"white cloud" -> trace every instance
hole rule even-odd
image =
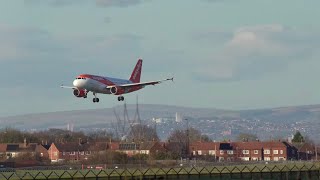
[[[214,51],[211,59],[199,64],[205,64],[205,66],[200,66],[195,72],[197,78],[208,81],[209,80],[235,80],[259,78],[261,76],[271,72],[280,71],[291,63],[300,60],[307,60],[316,48],[315,44],[319,45],[320,42],[315,41],[311,42],[307,40],[315,36],[316,39],[320,37],[319,34],[315,34],[312,32],[307,33],[301,30],[300,31],[292,28],[288,28],[278,24],[272,24],[268,25],[262,25],[241,27],[234,30],[233,34],[223,45],[219,51]]]

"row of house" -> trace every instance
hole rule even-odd
[[[237,160],[248,161],[280,161],[291,160],[296,159],[297,155],[297,149],[292,145],[288,143],[284,142],[279,142],[275,141],[267,142],[253,141],[255,142],[214,142],[202,143],[204,142],[192,143],[190,146],[190,150],[193,156],[203,156],[208,155],[214,156],[220,161],[233,161]]]
[[[80,142],[66,143],[53,143],[49,145],[45,145],[33,143],[27,143],[25,139],[25,143],[15,144],[0,144],[0,156],[2,159],[15,158],[27,153],[44,159],[48,159],[52,162],[56,162],[65,160],[74,161],[87,160],[91,156],[97,153],[112,151],[122,152],[130,156],[140,154],[153,155],[159,153],[175,152],[185,157],[193,158],[197,157],[199,158],[203,157],[214,159],[220,161],[236,161],[240,160],[245,161],[282,161],[299,159],[306,160],[317,159],[318,152],[316,148],[309,144],[300,145],[298,148],[292,144],[286,142],[274,141],[264,142],[260,141],[246,142],[196,142],[190,143],[188,149],[185,143],[177,142],[144,142],[140,143],[116,142],[100,142],[84,143]]]

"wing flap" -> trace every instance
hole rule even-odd
[[[122,87],[124,88],[129,87],[144,86],[142,87],[149,85],[155,85],[161,83],[165,81],[169,81],[169,80],[173,81],[173,78],[167,78],[167,79],[155,81],[143,82],[135,83],[125,84],[119,85],[115,85],[118,87]],[[106,88],[108,89],[113,87],[115,86],[107,86]]]

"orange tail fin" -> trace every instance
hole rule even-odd
[[[133,71],[129,80],[133,82],[134,83],[139,83],[140,81],[142,66],[142,59],[139,59]]]

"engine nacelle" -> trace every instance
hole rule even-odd
[[[118,90],[119,89],[115,86],[114,86],[110,88],[110,93],[113,94],[117,94]]]
[[[86,90],[79,89],[81,90],[77,89],[73,89],[75,90],[73,92],[74,96],[79,97],[86,97],[87,95],[87,94]]]

